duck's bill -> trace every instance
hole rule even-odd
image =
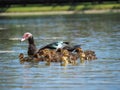
[[[23,38],[22,37],[21,42],[26,40],[27,39]]]

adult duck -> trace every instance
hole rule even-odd
[[[35,46],[33,35],[31,33],[27,32],[25,33],[24,34],[21,40],[22,41],[28,40],[28,45],[29,43],[28,50],[28,55],[31,56],[35,55],[35,54],[37,51],[36,44]],[[62,48],[68,45],[69,43],[70,42],[59,41],[58,42],[54,42],[47,45],[39,49],[38,52],[41,50],[46,49],[55,49]]]

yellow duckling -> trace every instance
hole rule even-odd
[[[67,66],[69,62],[68,63],[69,59],[69,51],[67,50],[62,50],[61,55],[62,53],[61,58],[61,66]]]
[[[76,54],[74,54],[66,49],[58,49],[59,51],[59,56],[63,59],[61,59],[64,63],[63,62],[63,66],[67,65],[69,63],[73,65],[77,65],[77,63],[76,62],[78,58]]]
[[[83,50],[81,49],[83,48],[77,48],[76,51],[80,59],[80,63],[84,63],[86,55],[85,54]]]
[[[51,52],[48,48],[47,50],[46,48],[44,56],[44,60],[46,61],[46,65],[48,65],[48,67],[51,63],[52,57],[51,56]]]

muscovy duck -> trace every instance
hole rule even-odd
[[[70,44],[69,43],[69,42],[60,41],[51,43],[41,48],[37,51],[36,44],[35,46],[33,35],[31,33],[28,32],[24,33],[24,34],[21,40],[22,41],[28,40],[29,45],[28,48],[28,55],[31,56],[36,55],[34,54],[39,53],[39,51],[43,50],[44,49],[55,49],[62,48]]]

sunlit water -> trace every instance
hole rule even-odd
[[[0,18],[0,90],[61,90],[63,89],[68,90],[68,89],[77,90],[120,90],[120,18],[120,14],[103,14],[95,15],[62,15],[50,16],[28,17],[18,17],[12,18],[4,17]],[[60,66],[60,63],[54,63],[50,66],[45,66],[45,62],[35,63],[30,63],[20,64],[18,57],[19,53],[24,53],[27,57],[27,49],[28,45],[27,41],[25,42],[20,42],[20,39],[25,32],[30,32],[33,34],[37,48],[39,48],[49,43],[56,41],[69,41],[73,44],[81,44],[81,47],[85,50],[91,49],[95,51],[98,59],[96,60],[75,66],[69,65],[66,67]]]

